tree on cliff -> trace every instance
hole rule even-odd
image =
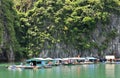
[[[1,0],[0,5],[0,59],[7,61],[14,61],[15,59],[16,54],[20,52],[18,52],[19,48],[17,47],[19,47],[19,43],[18,43],[16,38],[16,34],[15,27],[16,29],[19,25],[17,12],[13,9],[13,5],[12,0]]]

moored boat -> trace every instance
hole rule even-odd
[[[62,60],[62,64],[65,65],[77,65],[90,64],[94,64],[98,62],[98,59],[93,57],[72,57],[70,58],[63,58]]]
[[[58,66],[62,64],[62,59],[60,58],[54,58],[52,62],[53,62],[52,66]]]
[[[86,57],[86,59],[84,63],[85,64],[93,64],[98,63],[98,59],[94,57]]]

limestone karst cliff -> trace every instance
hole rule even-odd
[[[94,56],[99,57],[103,56],[107,54],[113,54],[117,57],[119,57],[120,45],[119,46],[120,39],[119,41],[120,27],[120,15],[119,17],[120,9],[120,1],[118,0],[48,0],[25,0],[27,1],[21,0],[2,0],[0,6],[0,56],[1,60],[12,61],[12,60],[16,60],[24,58],[39,57],[72,57],[80,55],[81,56]]]

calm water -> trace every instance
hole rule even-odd
[[[34,70],[30,69],[18,70],[9,70],[3,67],[0,67],[0,78],[120,78],[120,64],[95,64],[91,65],[84,65],[68,66],[60,66],[54,67],[47,69],[42,69]]]

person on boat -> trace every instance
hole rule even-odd
[[[112,62],[112,59],[109,59],[110,62]]]
[[[50,62],[49,60],[48,65],[51,66],[52,64],[51,60]]]
[[[113,61],[113,59],[110,59],[110,63],[114,62]]]

